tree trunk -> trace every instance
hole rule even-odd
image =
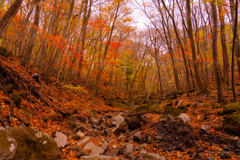
[[[211,2],[212,14],[213,23],[212,34],[212,46],[213,62],[215,75],[217,86],[218,94],[218,98],[219,102],[225,102],[225,98],[223,94],[222,83],[222,79],[221,81],[219,66],[218,57],[217,46],[218,30],[218,18],[217,13],[216,0],[214,0]]]
[[[36,0],[35,12],[35,16],[33,26],[31,30],[31,35],[29,41],[28,46],[26,50],[24,62],[24,65],[25,67],[29,65],[30,63],[32,51],[35,43],[35,38],[37,33],[37,29],[35,28],[37,28],[39,24],[40,10],[40,0]]]
[[[17,12],[21,5],[23,1],[24,0],[15,0],[13,4],[11,6],[6,12],[0,20],[0,37],[2,37],[3,32],[7,29],[7,25],[10,23],[11,17],[14,17],[12,16],[16,15]]]
[[[196,53],[195,45],[193,37],[193,33],[192,24],[191,15],[190,0],[187,0],[187,19],[188,29],[188,33],[190,40],[192,52],[193,64],[195,75],[196,80],[199,88],[200,90],[204,90],[206,89],[201,79],[199,72],[199,66],[197,62],[197,58]]]
[[[219,15],[221,36],[222,49],[223,65],[223,76],[224,81],[228,86],[229,84],[229,68],[228,57],[226,41],[225,28],[224,16],[223,9],[223,4],[222,2],[218,5]]]

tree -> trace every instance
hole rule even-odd
[[[18,9],[19,9],[23,1],[24,0],[15,0],[14,2],[7,11],[4,15],[0,20],[0,37],[2,37],[2,35],[7,28],[7,27],[10,22],[13,16],[14,17],[17,13]]]
[[[186,8],[187,12],[187,16],[188,34],[190,39],[192,55],[193,60],[193,64],[195,75],[196,80],[199,88],[200,90],[204,90],[206,89],[201,79],[199,72],[199,65],[198,65],[196,52],[195,45],[193,37],[192,21],[191,18],[191,11],[190,0],[187,0],[186,3],[187,7]]]
[[[218,18],[217,13],[216,0],[214,0],[211,2],[212,14],[213,25],[212,32],[212,48],[213,60],[214,70],[217,86],[218,94],[218,98],[219,102],[225,102],[225,98],[223,94],[222,83],[222,82],[220,74],[219,65],[217,47],[218,28]]]

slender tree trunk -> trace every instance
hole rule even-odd
[[[218,59],[217,45],[218,31],[218,18],[217,13],[216,0],[214,0],[211,2],[212,14],[213,23],[212,36],[212,46],[213,62],[215,74],[216,82],[217,83],[218,97],[219,102],[225,102],[225,98],[223,94],[222,82],[220,74],[219,64]]]
[[[224,81],[228,86],[229,84],[229,68],[228,57],[226,41],[225,28],[224,16],[223,9],[223,4],[221,1],[220,4],[218,6],[219,13],[220,27],[221,39],[222,49],[223,65],[223,76]]]
[[[35,12],[35,16],[33,25],[31,31],[31,35],[29,41],[28,46],[26,50],[24,62],[24,66],[28,66],[30,63],[32,51],[35,43],[35,38],[37,33],[37,29],[35,28],[38,28],[39,23],[40,11],[40,0],[36,0]]]
[[[192,52],[193,64],[195,75],[196,80],[199,88],[200,90],[204,90],[206,89],[201,79],[199,72],[199,66],[197,60],[195,45],[193,37],[193,33],[192,24],[191,15],[190,0],[187,0],[187,19],[188,29],[188,33],[190,40]]]

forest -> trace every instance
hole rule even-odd
[[[239,0],[88,0],[0,0],[0,7],[0,154],[0,159],[8,160],[63,159],[119,159],[142,160],[193,159],[240,159],[240,92],[240,51]]]

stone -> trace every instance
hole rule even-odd
[[[148,144],[144,143],[140,145],[138,150],[140,151],[145,148]]]
[[[209,160],[214,160],[210,157],[206,156],[206,159]]]
[[[41,132],[33,128],[27,127],[15,127],[13,128],[9,128],[7,129],[20,147],[17,147],[16,153],[13,159],[14,160],[23,160],[28,159],[32,160],[36,159],[53,160],[57,160],[61,159],[61,154],[57,144],[53,138],[49,135],[43,132]]]
[[[78,131],[77,134],[78,136],[79,134],[80,138],[84,137],[85,134],[81,131]]]
[[[76,141],[80,139],[81,137],[78,135],[73,135],[72,138]]]
[[[90,140],[90,137],[85,137],[85,138],[81,140],[78,142],[77,141],[77,145],[81,145],[81,144],[85,143]]]
[[[172,115],[168,114],[167,115],[167,119],[171,121],[174,121],[174,117]]]
[[[231,156],[230,152],[226,151],[225,154],[225,158],[227,158],[227,159],[231,158]]]
[[[103,155],[93,155],[89,156],[82,156],[81,159],[86,160],[97,160],[95,159],[100,160],[105,160],[116,159],[120,159],[118,157]]]
[[[82,158],[82,156],[89,156],[89,153],[88,152],[84,150],[81,150],[75,154],[75,157],[78,158]]]
[[[133,135],[133,140],[140,143],[141,141],[141,134],[140,136],[141,131],[136,133]]]
[[[80,151],[82,149],[80,147],[76,146],[70,146],[70,148],[69,146],[67,150],[72,151]]]
[[[132,143],[128,143],[124,146],[123,151],[123,153],[125,157],[129,157],[130,154],[134,151],[134,147]]]
[[[94,154],[100,155],[101,154],[105,154],[108,148],[108,143],[106,141],[102,142],[101,141],[100,139],[98,142],[98,145],[97,145],[92,142],[90,142],[86,143],[86,144],[83,149],[91,149],[91,155]]]
[[[209,131],[209,127],[204,124],[205,125],[201,125],[200,129],[205,132],[208,132]]]
[[[124,121],[117,127],[113,128],[112,132],[116,135],[120,135],[118,134],[123,133],[126,131],[126,128],[125,128],[127,125],[126,121]]]
[[[148,136],[147,139],[147,143],[150,144],[152,143],[152,139],[151,136]]]
[[[4,127],[0,127],[0,154],[1,152],[0,157],[0,159],[9,160],[13,159],[14,156],[16,152],[17,148],[17,144],[15,140],[12,136]]]
[[[112,130],[110,128],[106,128],[105,131],[108,136],[110,136],[112,134]]]
[[[54,140],[55,140],[59,148],[62,148],[66,146],[67,144],[67,136],[61,132],[56,132],[54,136]]]
[[[91,117],[91,123],[92,125],[96,125],[96,126],[100,124],[101,123],[101,119],[97,117]]]
[[[146,150],[142,149],[139,154],[139,156],[138,160],[166,160],[166,157],[164,156],[160,156],[159,154],[151,153],[147,152]]]
[[[188,115],[184,113],[182,113],[178,116],[178,120],[184,124],[188,125],[190,121],[190,119]]]
[[[120,125],[124,120],[125,119],[121,116],[120,115],[113,117],[113,118],[111,122],[113,123],[111,124],[117,127],[121,126]]]

